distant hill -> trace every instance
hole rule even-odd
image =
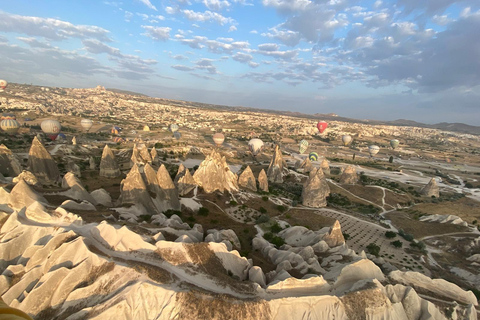
[[[478,126],[473,126],[461,123],[449,123],[443,122],[438,124],[430,125],[429,127],[442,130],[458,132],[473,134],[480,135],[480,127]]]
[[[126,90],[117,89],[113,88],[106,88],[107,91],[110,91],[116,93],[130,95],[146,97],[150,97],[147,95],[143,94]]]

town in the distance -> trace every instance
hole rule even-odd
[[[478,319],[480,290],[480,127],[437,127],[404,121],[388,122],[348,119],[333,114],[313,115],[214,105],[157,98],[99,86],[89,89],[64,88],[0,82],[0,296],[7,305],[35,319],[380,319],[448,319],[469,320]]]

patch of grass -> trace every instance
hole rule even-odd
[[[264,201],[268,201],[269,199],[269,197],[267,196],[262,196],[262,200]]]
[[[263,214],[267,213],[267,211],[264,207],[260,207],[259,210],[259,212]]]
[[[198,212],[199,215],[204,216],[208,216],[209,212],[209,209],[205,207],[201,207]]]

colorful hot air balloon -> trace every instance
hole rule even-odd
[[[264,144],[262,140],[255,138],[253,139],[251,139],[248,144],[248,147],[253,156],[255,156],[262,152],[263,146],[264,148]]]
[[[81,121],[81,125],[83,129],[84,129],[88,132],[91,128],[93,125],[93,121],[90,119],[82,119]]]
[[[309,159],[312,161],[317,161],[319,156],[318,157],[318,153],[316,152],[311,152],[309,155]]]
[[[55,140],[59,133],[61,129],[61,126],[59,121],[52,119],[47,119],[49,120],[44,120],[41,124],[41,128],[44,133],[53,141]]]
[[[117,126],[113,126],[111,130],[111,134],[113,134],[118,135],[121,131],[122,129],[121,128]]]
[[[299,150],[300,154],[303,154],[307,149],[309,144],[307,140],[301,140],[299,144]]]
[[[179,126],[176,124],[172,124],[169,126],[169,130],[173,133],[179,130]]]
[[[55,140],[57,141],[66,140],[66,135],[63,133],[59,133],[56,138]]]
[[[173,134],[174,138],[178,140],[181,138],[181,133],[177,131],[176,130]]]
[[[371,156],[373,156],[377,154],[380,150],[380,148],[376,145],[372,145],[368,147],[370,155]]]
[[[143,131],[150,131],[150,127],[147,125],[146,125],[143,127]]]
[[[16,120],[16,115],[12,113],[6,113],[2,114],[0,121],[1,120]]]
[[[8,82],[4,80],[0,80],[0,92],[3,92],[6,87],[8,84]]]
[[[342,141],[345,147],[346,146],[352,141],[352,137],[349,135],[343,135],[342,137]]]
[[[215,133],[213,136],[213,140],[216,145],[218,146],[222,145],[225,139],[225,138],[224,134],[220,133]]]
[[[390,140],[390,144],[393,149],[396,149],[400,143],[399,140],[395,139],[391,139],[393,140]]]
[[[116,143],[122,143],[126,141],[121,137],[117,137],[119,136],[115,137],[114,136],[113,141]]]
[[[322,134],[324,132],[328,125],[329,124],[323,121],[319,121],[317,124],[317,127],[320,133]]]
[[[20,125],[17,120],[11,119],[5,119],[0,122],[0,128],[4,131],[9,134],[13,134],[17,133],[20,127]]]

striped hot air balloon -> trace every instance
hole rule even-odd
[[[81,121],[81,125],[83,129],[84,129],[88,132],[91,128],[93,125],[93,121],[90,119],[82,119]]]
[[[117,137],[119,136],[115,137],[112,139],[115,143],[122,143],[126,141],[121,137]]]
[[[317,152],[311,152],[309,155],[309,159],[312,161],[317,161],[319,157]]]
[[[111,130],[111,134],[118,135],[121,131],[122,129],[121,128],[117,126],[113,126]]]
[[[56,139],[61,129],[61,125],[59,121],[52,119],[47,119],[49,120],[44,120],[41,124],[41,128],[44,133],[53,141]]]
[[[368,147],[370,156],[374,156],[375,155],[380,151],[380,147],[379,147],[376,145],[372,145]]]
[[[346,146],[352,141],[352,137],[349,135],[343,135],[342,137],[342,141],[345,147]]]
[[[299,144],[299,150],[300,154],[303,154],[307,149],[309,144],[307,140],[301,140]]]
[[[222,145],[225,139],[225,138],[224,134],[220,133],[215,133],[213,136],[213,140],[216,145],[218,146]]]
[[[12,113],[3,113],[0,119],[1,120],[16,120],[16,115]]]
[[[262,152],[264,145],[263,141],[259,139],[255,138],[253,139],[251,139],[248,144],[248,147],[253,156],[255,156]]]
[[[0,128],[4,131],[9,134],[16,134],[18,131],[20,127],[20,125],[17,120],[11,119],[5,119],[0,122]]]

